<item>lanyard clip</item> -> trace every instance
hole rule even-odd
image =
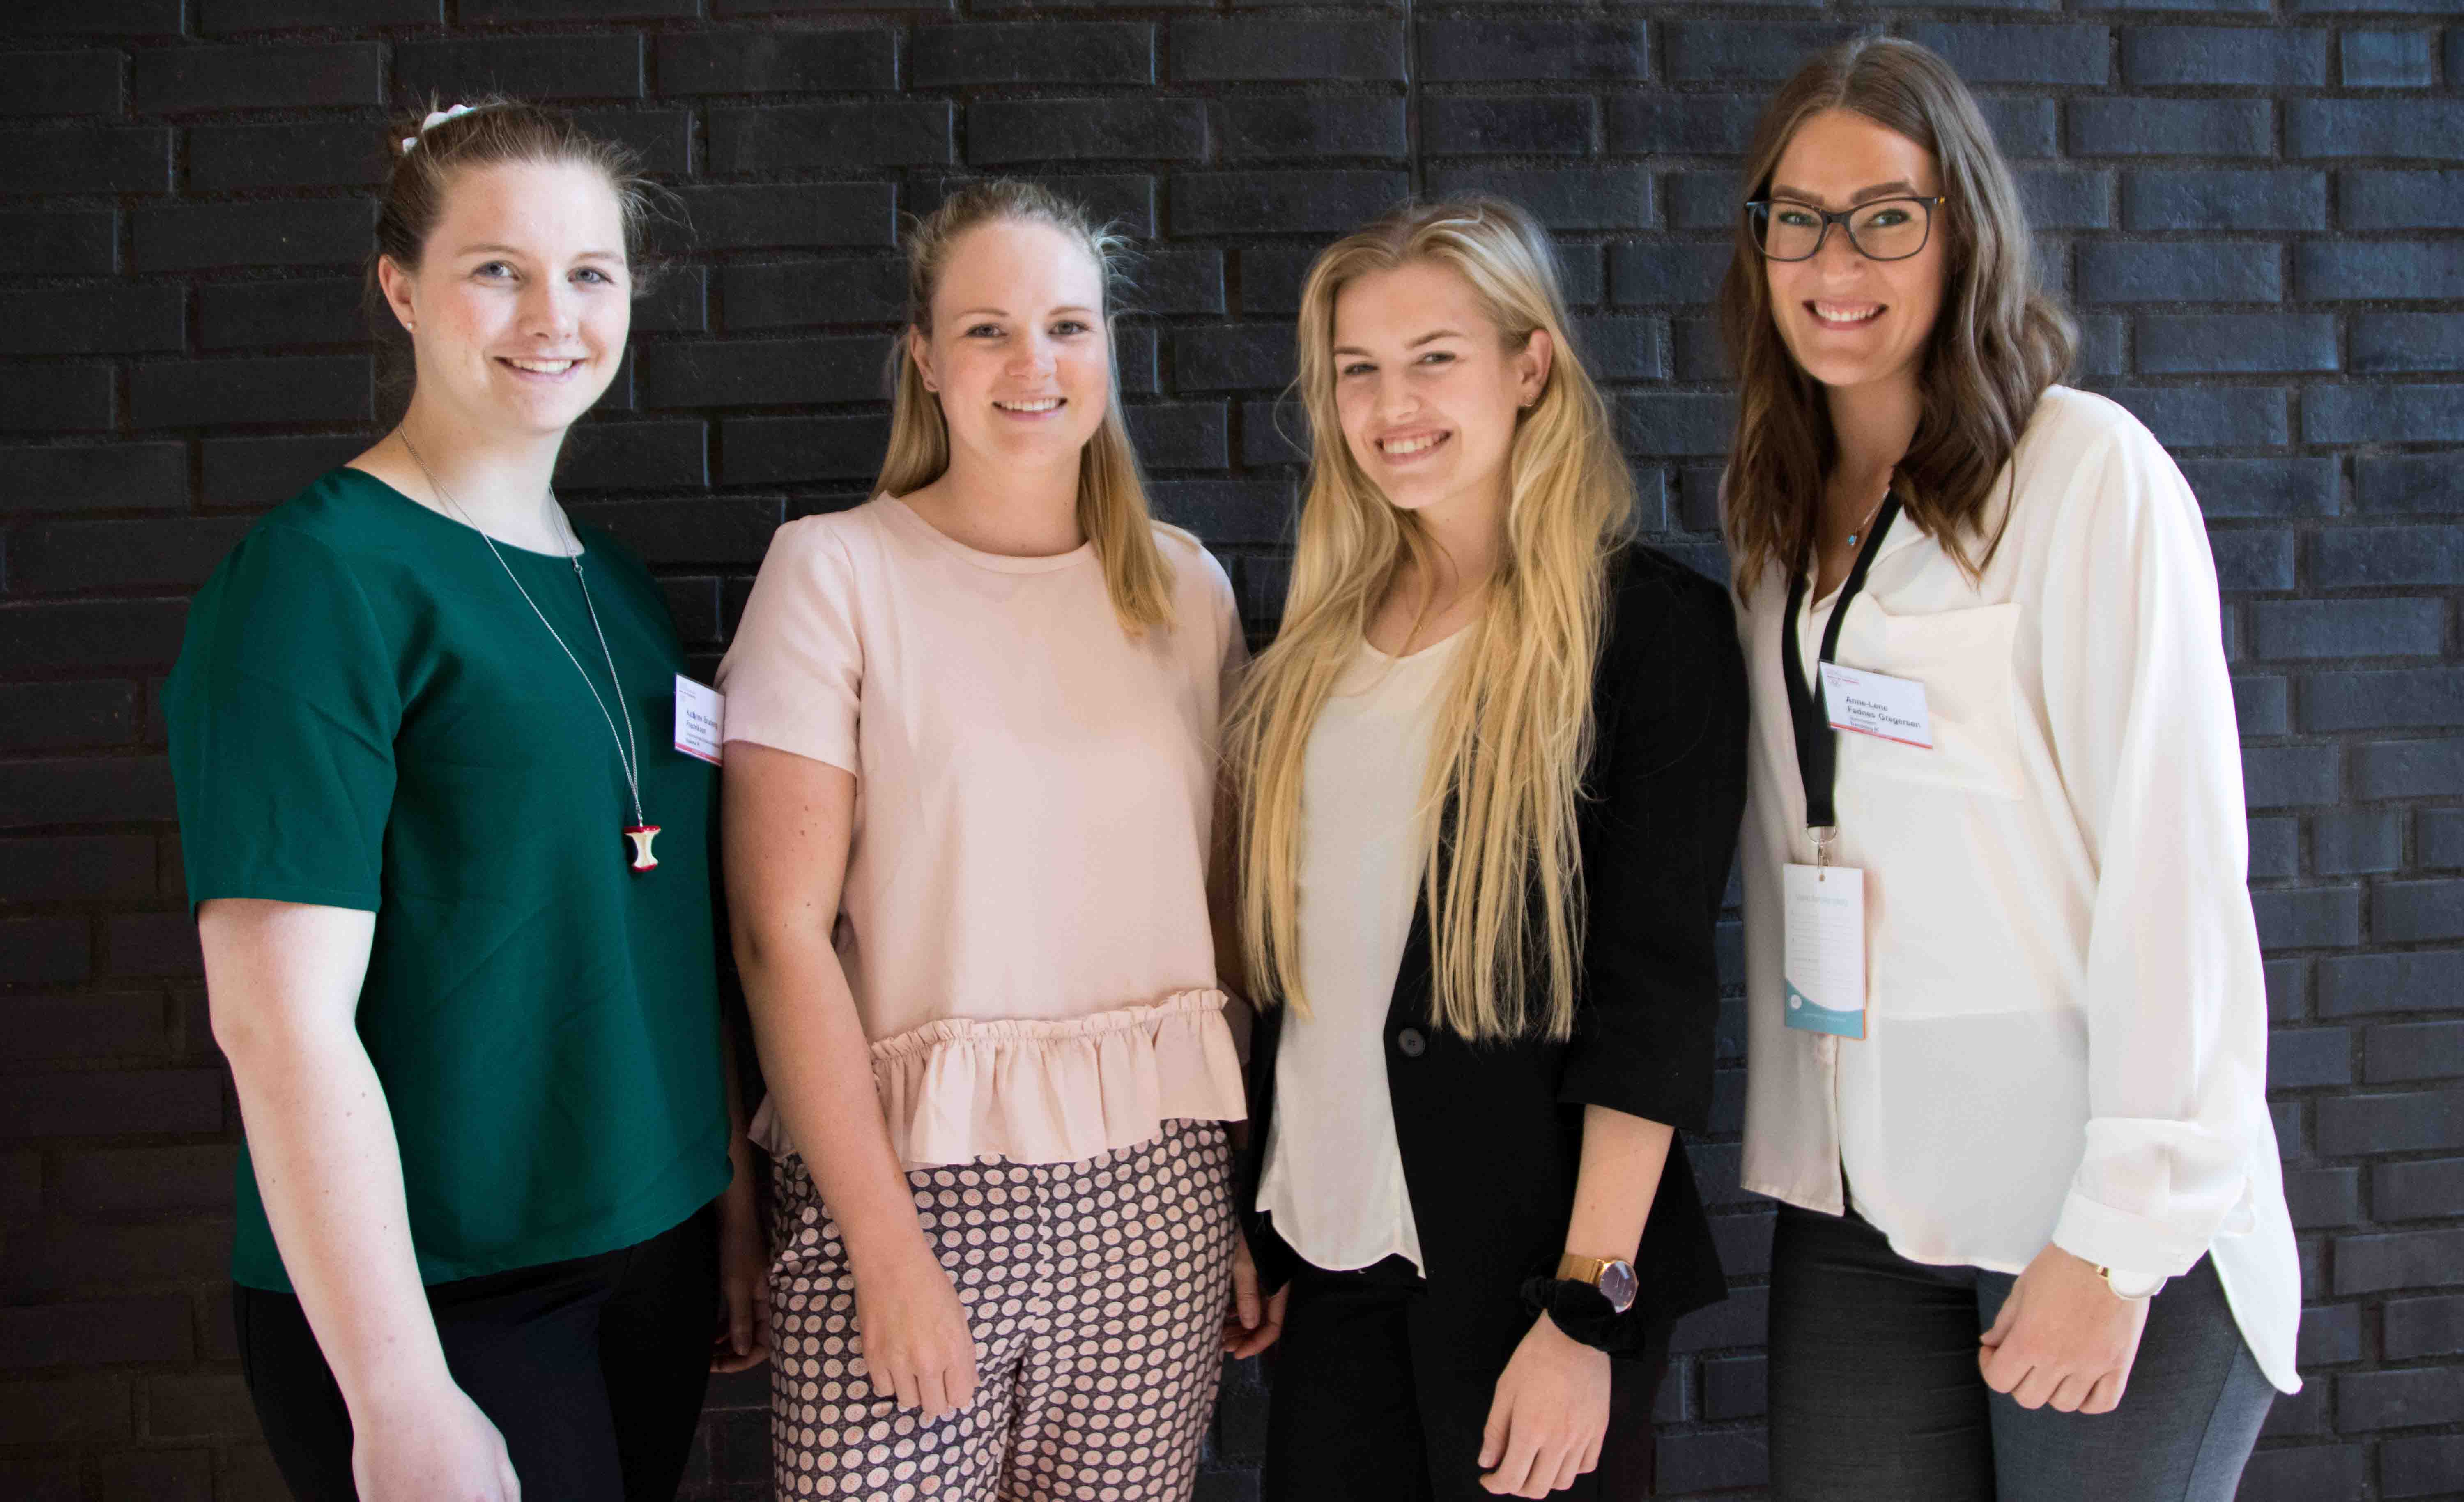
[[[1818,872],[1827,867],[1830,849],[1837,839],[1837,826],[1809,827],[1809,832],[1813,837],[1815,849],[1815,864]]]

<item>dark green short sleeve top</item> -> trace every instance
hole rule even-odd
[[[586,527],[583,570],[622,686],[616,693],[570,560],[500,545],[501,565],[480,535],[353,469],[330,472],[251,531],[197,595],[165,700],[190,903],[228,896],[373,910],[374,942],[356,1019],[396,1124],[418,1264],[432,1283],[627,1247],[673,1226],[720,1191],[729,1174],[715,986],[710,861],[715,770],[672,749],[673,679],[684,660],[659,590],[636,559]],[[251,1287],[288,1290],[246,1154],[240,1162],[234,1278]],[[647,822],[660,826],[654,871],[634,872],[621,830],[635,821],[622,766],[598,698],[631,720]],[[576,660],[517,591],[508,565]]]

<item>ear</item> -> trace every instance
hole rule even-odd
[[[378,259],[377,274],[380,290],[398,321],[407,334],[415,331],[416,312],[413,292],[414,276],[388,254]]]
[[[929,340],[925,332],[912,323],[906,331],[907,350],[926,389],[937,393],[938,386],[932,363]]]
[[[1518,402],[1527,409],[1535,404],[1547,385],[1552,364],[1554,353],[1552,336],[1544,328],[1534,328],[1515,360],[1518,375]]]

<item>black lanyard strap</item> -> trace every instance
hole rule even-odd
[[[1808,585],[1803,568],[1793,570],[1781,635],[1781,651],[1797,759],[1805,799],[1807,828],[1827,830],[1837,826],[1834,797],[1837,757],[1837,733],[1830,728],[1819,677],[1809,687],[1798,642],[1798,621]],[[1861,590],[1881,542],[1901,512],[1897,492],[1888,496],[1872,522],[1849,572],[1838,590],[1819,648],[1818,662],[1832,663],[1844,618],[1853,600]]]

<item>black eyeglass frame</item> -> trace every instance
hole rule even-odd
[[[1884,262],[1914,257],[1929,244],[1934,210],[1947,203],[1947,195],[1897,195],[1852,206],[1848,210],[1831,211],[1796,200],[1754,199],[1744,205],[1749,213],[1754,244],[1765,259],[1788,264],[1811,259],[1820,254],[1831,227],[1837,224],[1855,252],[1868,259]],[[1915,248],[1902,255],[1877,256],[1868,252],[1857,238],[1850,221],[1856,215],[1894,202],[1922,204],[1925,216],[1925,235]],[[1773,206],[1782,203],[1817,214],[1823,221],[1813,248],[1803,256],[1784,257],[1771,254],[1767,246],[1769,217]]]

